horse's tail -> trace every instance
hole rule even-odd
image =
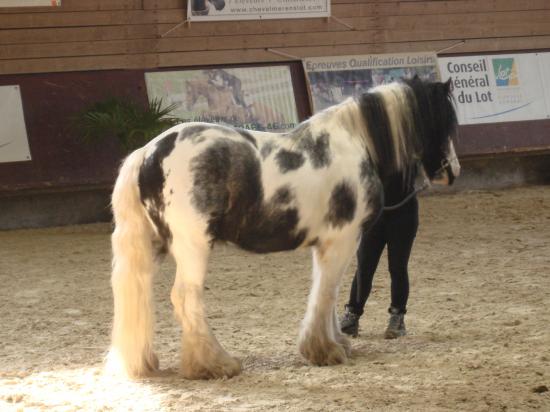
[[[139,171],[145,155],[145,149],[141,148],[129,155],[124,162],[117,178],[112,196],[112,205],[115,227],[112,237],[112,246],[113,256],[111,281],[114,300],[114,317],[112,335],[112,344],[108,359],[107,365],[110,370],[124,373],[130,377],[143,376],[158,368],[158,361],[153,352],[153,312],[152,281],[155,265],[152,242],[155,236],[153,228],[146,215],[146,211],[140,200],[140,192],[138,184]]]

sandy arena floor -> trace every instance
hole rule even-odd
[[[374,290],[361,323],[360,337],[353,340],[353,356],[347,365],[320,368],[309,366],[298,354],[295,341],[309,290],[311,261],[307,250],[269,255],[251,255],[227,246],[216,247],[212,260],[207,295],[209,318],[218,338],[230,353],[243,359],[244,373],[230,380],[187,381],[177,376],[179,329],[171,313],[169,294],[174,268],[170,260],[164,263],[156,281],[157,317],[156,349],[161,360],[162,376],[138,382],[114,381],[102,374],[102,357],[108,347],[112,309],[109,275],[110,260],[109,225],[92,225],[64,228],[0,232],[0,411],[52,411],[265,411],[461,410],[466,411],[521,411],[535,409],[550,411],[550,213],[550,186],[542,186],[500,191],[475,191],[421,198],[421,224],[411,262],[411,294],[407,324],[410,335],[392,342],[381,337],[386,324],[389,288],[385,257],[375,279]],[[340,293],[339,311],[345,302],[356,263],[351,264]]]

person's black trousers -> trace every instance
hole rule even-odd
[[[384,248],[387,244],[388,266],[391,277],[391,307],[398,309],[399,313],[406,313],[406,309],[409,293],[408,263],[412,247],[418,228],[418,202],[415,196],[403,206],[393,211],[384,211],[376,223],[362,235],[361,241],[357,253],[357,270],[352,284],[348,306],[350,311],[358,315],[362,315],[367,300],[370,294],[374,275]]]

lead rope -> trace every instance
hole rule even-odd
[[[430,182],[426,179],[425,179],[422,185],[418,188],[417,188],[410,193],[400,202],[396,204],[391,206],[387,206],[383,207],[384,212],[385,211],[389,211],[397,209],[404,205],[406,203],[413,197],[420,192],[430,187]]]
[[[419,163],[418,167],[423,175],[424,178],[423,183],[420,187],[415,189],[404,198],[403,200],[396,204],[389,206],[384,206],[382,211],[390,211],[398,209],[406,203],[413,197],[419,193],[425,190],[431,186],[430,182],[422,165]]]
[[[391,206],[387,206],[383,207],[383,211],[389,211],[397,209],[402,206],[406,203],[414,196],[420,192],[432,186],[423,167],[424,166],[419,165],[420,170],[421,170],[424,177],[424,181],[422,185],[418,188],[414,190],[409,194],[400,202],[396,204]],[[456,159],[456,156],[451,159],[444,159],[441,163],[441,167],[434,173],[436,174],[445,169],[450,167],[450,161]]]

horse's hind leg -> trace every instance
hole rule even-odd
[[[171,299],[174,306],[175,313],[182,326],[182,341],[181,370],[184,377],[190,379],[205,379],[231,377],[240,373],[241,365],[239,361],[231,357],[221,346],[213,334],[207,322],[203,298],[204,284],[207,268],[207,262],[210,250],[208,239],[194,240],[174,234],[172,252],[177,264],[176,278],[171,293]]]
[[[350,349],[349,342],[338,329],[338,321],[336,317],[336,301],[341,277],[355,251],[357,241],[355,236],[350,236],[330,243],[326,242],[321,244],[313,249],[313,283],[303,324],[299,339],[299,348],[302,355],[312,363],[318,366],[339,364],[345,362]]]

